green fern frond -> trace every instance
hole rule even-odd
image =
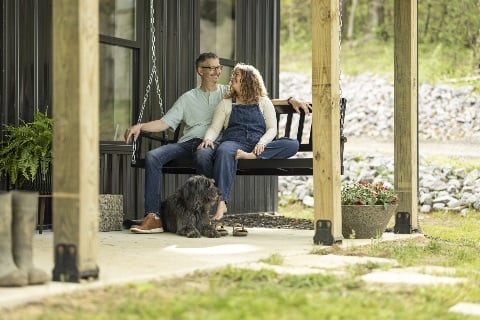
[[[46,111],[44,113],[37,110],[34,114],[34,121],[28,123],[22,120],[19,126],[9,125],[4,125],[5,131],[5,138],[1,145],[0,156],[0,176],[8,176],[11,184],[21,183],[21,179],[35,181],[38,172],[42,173],[42,178],[45,179],[52,160],[52,142],[53,120],[49,118]]]

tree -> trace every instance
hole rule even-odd
[[[347,39],[351,39],[353,38],[354,30],[354,24],[355,20],[356,10],[358,4],[358,0],[352,0],[352,4],[350,9],[349,12],[347,35]]]

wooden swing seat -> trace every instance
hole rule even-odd
[[[296,157],[285,159],[258,159],[252,160],[242,159],[238,161],[237,175],[279,176],[290,176],[313,175],[313,160],[311,154],[306,157]],[[291,137],[295,136],[300,143],[299,152],[312,152],[311,117],[305,115],[303,111],[298,115],[292,107],[288,104],[274,104],[276,110],[278,137]],[[195,174],[195,169],[192,158],[187,159],[178,159],[168,162],[163,168],[163,173],[174,174]],[[142,137],[157,140],[164,144],[177,142],[180,132],[180,127],[176,131],[172,140],[167,140],[155,137],[152,133],[142,133],[135,143],[137,143],[135,157],[135,161],[132,160],[132,167],[145,168],[145,161],[141,154]],[[343,156],[344,144],[347,140],[343,133],[343,125],[346,107],[346,99],[341,97],[340,104],[340,135],[339,139],[340,147],[340,154],[341,174],[343,174]]]

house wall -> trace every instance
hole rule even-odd
[[[51,70],[52,52],[51,12],[52,0],[2,0],[0,11],[2,42],[0,57],[1,78],[0,83],[0,123],[18,124],[21,119],[31,121],[36,107],[43,111],[47,109],[50,115],[53,107]],[[158,71],[164,108],[167,110],[182,93],[196,86],[197,81],[195,72],[194,61],[199,52],[199,33],[198,0],[164,0],[155,2],[156,22],[156,54]],[[279,0],[237,0],[236,21],[236,61],[253,64],[262,72],[266,85],[271,97],[278,97],[278,64]],[[124,209],[127,218],[140,218],[143,214],[144,170],[130,168],[131,146],[120,143],[103,143],[99,146],[100,186],[100,193],[124,194]],[[277,177],[245,177],[237,177],[234,189],[233,198],[229,204],[229,213],[270,212],[277,210]],[[136,96],[139,102],[137,108],[141,105],[151,63],[148,50],[151,46],[148,32],[150,19],[146,18],[141,25],[143,29],[140,35],[143,44],[140,49],[139,62],[140,71],[136,85]],[[164,196],[174,191],[187,179],[187,175],[166,175],[164,181]],[[142,121],[160,118],[157,95],[152,94],[145,109]],[[149,142],[142,145],[145,150],[156,146],[155,142]],[[138,1],[144,4],[143,10],[148,18],[148,1]],[[7,189],[5,183],[0,180],[0,189]],[[133,118],[137,119],[138,108]]]

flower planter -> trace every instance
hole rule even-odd
[[[398,204],[384,206],[382,205],[342,205],[342,234],[344,238],[367,239],[381,237],[389,221],[396,211]]]

